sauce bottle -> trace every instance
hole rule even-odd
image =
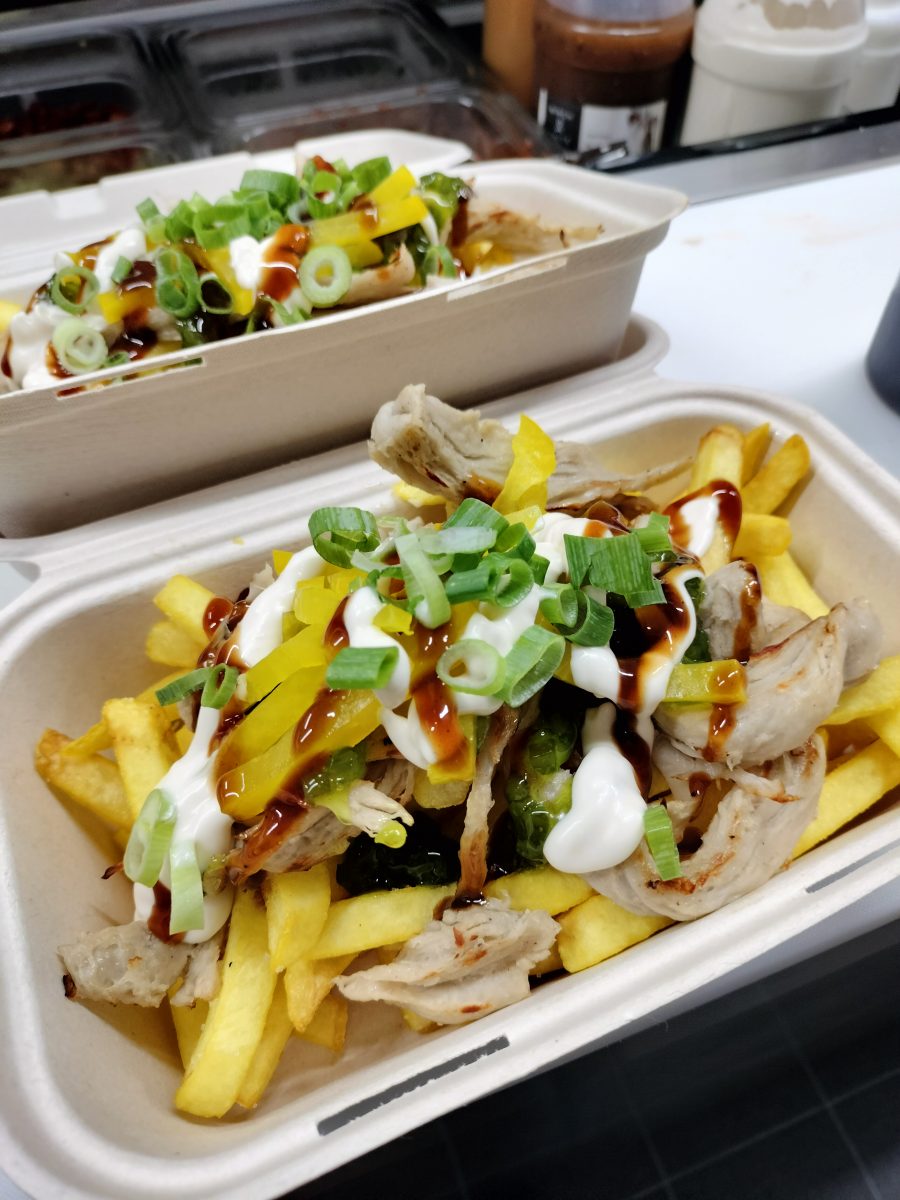
[[[506,87],[526,109],[532,103],[534,52],[534,0],[485,0],[483,29],[482,56],[485,62],[495,73]]]
[[[690,44],[694,12],[693,0],[535,0],[535,81],[539,121],[563,148],[577,152],[595,149],[617,158],[629,158],[652,152],[660,146],[676,65]]]

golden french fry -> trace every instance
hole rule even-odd
[[[340,1055],[344,1048],[348,1018],[348,1002],[340,993],[332,991],[324,997],[312,1019],[300,1035],[303,1039],[326,1048],[336,1055]]]
[[[209,639],[204,618],[210,603],[216,595],[197,582],[183,575],[174,575],[164,586],[152,601],[168,619],[193,640],[205,646]]]
[[[558,946],[555,942],[550,951],[546,957],[532,968],[529,973],[532,976],[536,977],[544,975],[564,969]]]
[[[266,915],[263,905],[252,890],[242,888],[236,895],[223,962],[221,989],[210,1004],[209,1013],[183,1081],[176,1094],[176,1107],[185,1112],[204,1117],[222,1117],[235,1102],[263,1035],[276,981],[268,951]]]
[[[900,783],[900,758],[881,742],[876,742],[827,773],[820,797],[817,816],[804,832],[793,852],[794,858],[807,851],[864,812]]]
[[[68,742],[63,751],[67,756],[78,757],[87,757],[111,748],[112,742],[105,722],[101,719],[80,736]]]
[[[133,818],[137,817],[148,794],[156,787],[176,758],[169,741],[169,723],[163,710],[154,702],[150,703],[134,698],[108,700],[103,708],[103,717],[110,734]]]
[[[741,480],[743,457],[743,437],[738,429],[730,425],[720,425],[708,431],[701,439],[694,461],[687,491],[692,492],[715,480],[724,480],[739,487]]]
[[[595,895],[559,917],[562,928],[558,938],[559,954],[564,967],[570,973],[585,969],[617,954],[628,947],[644,940],[660,929],[672,923],[668,918],[657,916],[637,916],[621,908],[603,896]]]
[[[191,670],[196,667],[197,661],[204,648],[205,643],[200,643],[168,619],[153,624],[148,632],[145,644],[145,652],[150,660],[163,665]]]
[[[486,897],[507,901],[514,911],[540,909],[554,916],[575,906],[594,894],[592,888],[579,876],[560,872],[548,864],[512,873],[489,882],[484,889]]]
[[[836,760],[852,755],[874,742],[878,738],[869,723],[863,720],[855,720],[838,725],[822,726],[816,732],[823,737],[826,748],[826,756],[829,762],[837,765]]]
[[[793,434],[785,442],[742,488],[743,511],[764,514],[773,513],[788,497],[793,489],[806,475],[810,468],[810,456],[807,444],[800,435]]]
[[[415,800],[422,808],[434,810],[457,806],[465,801],[471,786],[470,781],[458,780],[436,783],[429,780],[426,770],[417,769],[414,778],[413,792]]]
[[[341,955],[354,954],[398,941],[403,942],[421,932],[433,918],[436,906],[455,892],[454,884],[443,887],[416,887],[367,893],[332,904],[321,935],[311,953],[313,959],[332,958]]]
[[[900,709],[900,655],[884,659],[863,682],[844,690],[836,707],[826,720],[825,725],[842,724],[852,720],[868,718],[889,710]]]
[[[48,728],[42,736],[35,750],[35,766],[41,777],[71,800],[94,814],[114,833],[126,838],[132,823],[133,817],[119,768],[112,761],[99,755],[75,757],[65,752],[70,740],[64,735]]]
[[[288,1014],[286,993],[282,981],[277,981],[261,1039],[256,1049],[236,1097],[236,1102],[246,1109],[254,1108],[261,1098],[273,1076],[290,1036],[294,1030]]]
[[[763,462],[768,451],[771,440],[771,429],[769,423],[765,422],[751,430],[743,436],[742,465],[742,471],[741,484],[745,483],[756,474]]]
[[[170,1010],[175,1030],[179,1052],[185,1071],[187,1069],[202,1032],[209,1010],[209,1002],[202,1000],[196,1000],[193,1006],[170,1005]]]
[[[269,947],[274,971],[282,971],[297,959],[307,957],[318,940],[324,926],[331,901],[331,881],[327,865],[320,863],[307,870],[267,876],[264,886],[268,926]]]
[[[421,1034],[426,1034],[436,1030],[440,1027],[435,1023],[410,1010],[402,1010],[403,1021],[413,1032]]]
[[[829,607],[817,594],[789,552],[774,556],[760,556],[754,560],[760,581],[763,596],[776,603],[797,608],[813,619],[828,613]]]
[[[307,959],[296,960],[285,971],[283,977],[288,1013],[293,1026],[298,1032],[303,1032],[312,1020],[319,1006],[331,990],[335,978],[349,966],[355,955],[345,954],[334,958],[311,961]]]
[[[900,756],[900,708],[876,714],[868,719],[867,723],[878,736],[896,755]]]
[[[773,556],[782,554],[789,549],[792,539],[792,531],[787,519],[771,515],[748,512],[743,515],[739,532],[733,548],[733,557],[745,559],[755,562],[759,556]]]

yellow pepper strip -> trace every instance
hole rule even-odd
[[[254,1108],[262,1097],[274,1074],[290,1036],[294,1031],[288,1012],[286,995],[283,982],[279,980],[276,986],[262,1035],[236,1097],[236,1103],[247,1109]]]
[[[743,435],[741,483],[745,483],[758,472],[768,451],[772,436],[770,424],[766,421]]]
[[[407,166],[400,166],[395,171],[369,192],[369,198],[375,205],[379,206],[404,199],[409,196],[413,188],[417,186],[417,181]]]
[[[427,775],[429,782],[437,784],[460,781],[471,781],[474,776],[476,754],[475,743],[475,718],[468,713],[457,718],[466,738],[466,751],[446,763],[435,763],[428,766]]]
[[[13,318],[18,312],[22,311],[22,306],[7,300],[0,299],[0,333],[6,332]]]
[[[421,223],[428,215],[428,209],[420,197],[410,196],[405,199],[378,205],[374,214],[364,210],[356,210],[310,223],[311,241],[312,246],[330,245],[344,246],[374,239]]]
[[[543,514],[542,508],[536,504],[532,504],[519,510],[514,511],[504,514],[511,525],[512,524],[523,523],[529,531],[532,531]]]
[[[806,828],[792,855],[797,857],[831,835],[854,818],[864,812],[900,783],[900,758],[881,742],[875,742],[835,768],[826,775],[819,801],[816,819]]]
[[[325,667],[327,659],[323,645],[323,630],[321,626],[307,626],[281,644],[246,673],[246,702],[248,706],[262,700],[277,687],[299,671]],[[318,670],[315,677],[318,681],[323,679],[322,673]],[[247,721],[254,717],[252,713]]]
[[[265,908],[253,890],[240,889],[235,900],[223,962],[222,984],[219,993],[210,1004],[209,1013],[183,1081],[176,1094],[175,1103],[179,1110],[203,1117],[221,1117],[233,1106],[262,1039],[277,980],[269,957]]]
[[[128,315],[140,309],[152,307],[155,302],[155,289],[151,292],[145,288],[141,288],[134,291],[125,293],[113,292],[102,293],[97,296],[97,301],[104,319],[111,325],[121,321]]]
[[[305,720],[314,721],[315,712],[306,713],[297,723],[295,714],[304,710],[295,706],[290,727],[262,753],[228,770],[218,782],[221,808],[236,820],[249,822],[256,818],[279,791],[302,773],[316,759],[344,747],[356,745],[370,735],[380,724],[381,707],[371,690],[324,693],[322,720],[314,734],[297,745],[297,726],[302,726]],[[286,688],[286,683],[272,695],[277,696]],[[239,733],[246,721],[233,732]]]
[[[392,490],[395,497],[400,501],[416,508],[443,506],[446,502],[443,496],[425,491],[408,483],[401,482],[394,485]]]
[[[287,731],[292,731],[299,717],[309,709],[325,684],[325,661],[318,665],[299,668],[254,708],[252,712],[226,736],[222,744],[221,761],[231,763],[243,762],[267,750]]]
[[[357,270],[383,263],[384,258],[384,251],[372,241],[364,241],[349,245],[346,250],[352,269]]]
[[[494,509],[504,514],[533,505],[545,510],[547,501],[547,482],[557,467],[553,440],[533,421],[523,413],[520,419],[519,430],[512,438],[513,461],[500,493],[494,503]]]
[[[863,682],[844,690],[836,707],[825,721],[827,725],[843,724],[856,719],[866,719],[878,713],[900,708],[900,655],[883,659]]]
[[[678,664],[672,672],[665,698],[665,702],[734,704],[746,701],[746,682],[744,668],[735,660],[720,660],[706,663]]]
[[[798,608],[812,620],[828,613],[830,608],[816,593],[803,572],[789,552],[774,556],[758,556],[754,561],[759,577],[763,595],[775,603]]]

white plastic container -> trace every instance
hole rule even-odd
[[[853,71],[846,98],[847,107],[853,113],[893,106],[900,92],[900,0],[866,0],[867,39]]]
[[[781,967],[814,926],[900,877],[900,804],[880,813],[807,855],[756,892],[695,923],[673,927],[596,968],[540,986],[527,1000],[471,1025],[421,1038],[381,1005],[362,1005],[352,1016],[348,1047],[341,1061],[295,1039],[267,1097],[253,1115],[216,1124],[182,1119],[171,1107],[180,1072],[172,1039],[155,1011],[82,1006],[64,999],[55,949],[80,931],[131,917],[127,887],[99,879],[111,852],[94,843],[33,772],[30,750],[43,725],[81,731],[107,695],[130,694],[151,681],[141,650],[155,591],[172,572],[185,570],[226,593],[240,587],[272,549],[302,543],[308,512],[323,503],[357,503],[383,510],[391,505],[386,476],[354,445],[312,460],[68,533],[0,546],[0,555],[26,563],[36,582],[5,610],[0,637],[0,716],[7,740],[0,766],[0,836],[6,849],[0,879],[0,933],[5,955],[0,982],[0,1020],[11,1035],[0,1063],[1,1165],[31,1196],[89,1200],[270,1199],[470,1100],[617,1036],[661,1010],[689,1006],[695,993],[773,969],[762,955],[781,946]],[[603,441],[610,469],[627,471],[689,452],[709,425],[726,420],[744,429],[768,419],[778,441],[798,430],[810,444],[814,473],[792,511],[796,555],[823,596],[834,601],[863,585],[884,623],[887,654],[900,652],[900,615],[893,600],[900,541],[900,486],[815,413],[739,389],[666,383],[644,373],[599,381],[593,372],[490,406],[491,413],[510,417],[526,408],[553,436]]]
[[[604,226],[600,239],[537,256],[457,284],[335,313],[299,326],[180,351],[151,360],[154,367],[181,363],[181,368],[71,395],[72,380],[38,390],[0,395],[0,533],[8,537],[47,533],[255,471],[363,436],[376,409],[411,379],[423,379],[450,403],[468,404],[615,359],[619,351],[645,256],[665,235],[670,221],[687,203],[680,193],[633,183],[546,160],[498,161],[461,168],[459,142],[379,131],[337,137],[315,148],[365,158],[388,147],[416,170],[421,162],[464,170],[480,197],[564,226]],[[135,204],[149,194],[166,206],[196,190],[214,197],[235,186],[248,165],[293,169],[292,151],[255,156],[240,154],[107,180],[95,187],[0,200],[5,251],[0,253],[0,297],[23,301],[52,271],[54,249],[79,246],[132,220]],[[119,366],[92,378],[116,378],[134,370]]]
[[[845,109],[847,88],[866,35],[863,0],[761,0],[750,4],[744,0],[706,0],[697,15],[692,50],[694,68],[681,137],[683,144],[695,144],[839,115]]]

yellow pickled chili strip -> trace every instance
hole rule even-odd
[[[428,492],[405,482],[394,483],[392,490],[395,497],[400,501],[416,508],[436,507],[446,505],[446,500],[442,495]]]
[[[743,666],[734,659],[686,664],[682,663],[674,666],[665,697],[665,702],[737,704],[746,701],[746,678]]]
[[[213,249],[205,249],[193,244],[185,243],[183,247],[185,251],[199,267],[209,269],[217,275],[232,296],[234,313],[240,316],[247,316],[253,309],[257,297],[254,291],[241,286],[238,282],[231,259],[228,247]]]
[[[532,420],[524,414],[520,418],[519,428],[512,440],[513,461],[500,493],[494,502],[494,509],[505,514],[534,505],[544,511],[547,501],[547,482],[557,467],[553,440]]]
[[[413,621],[412,614],[394,604],[385,604],[373,619],[373,625],[387,633],[409,635],[413,629]]]
[[[315,668],[323,668],[320,677],[324,680],[324,669],[327,663],[327,657],[323,643],[323,627],[310,625],[304,628],[284,642],[258,663],[247,671],[245,701],[248,706],[263,700],[279,686],[301,671],[306,671]],[[255,715],[255,711],[246,720],[251,721]]]
[[[243,721],[232,729],[223,741],[220,753],[220,762],[230,764],[242,762],[254,757],[270,747],[287,731],[292,730],[299,717],[310,708],[325,685],[325,660],[321,664],[302,668],[296,671],[255,707]]]
[[[311,222],[309,226],[312,246],[330,245],[343,247],[355,243],[368,241],[421,223],[428,215],[427,207],[420,197],[410,196],[408,198],[377,205],[374,212],[365,209],[357,210]]]
[[[314,761],[339,749],[358,744],[380,726],[381,706],[372,692],[367,690],[334,692],[325,690],[300,718],[263,752],[250,759],[228,767],[218,781],[218,793],[221,809],[237,820],[248,823],[258,816],[273,797],[297,779]],[[222,758],[223,763],[235,761]]]
[[[276,577],[280,575],[293,557],[294,552],[276,549],[272,553],[272,564],[274,573]]]
[[[351,244],[345,248],[353,270],[358,270],[379,264],[384,260],[384,250],[372,241],[366,241]]]
[[[446,762],[439,761],[427,767],[427,777],[430,783],[435,784],[472,780],[474,776],[476,756],[476,741],[475,718],[469,714],[457,716],[458,723],[465,737],[465,746],[463,750],[456,753]]]
[[[141,288],[131,292],[111,292],[99,294],[96,298],[103,318],[109,324],[116,324],[132,313],[141,309],[152,307],[156,304],[156,296],[155,289]]]
[[[320,578],[301,582],[296,591],[293,607],[294,616],[304,625],[326,627],[334,615],[342,598],[336,587],[327,587],[325,578]]]
[[[402,165],[397,168],[386,178],[368,193],[368,197],[371,202],[378,206],[401,200],[409,196],[412,191],[417,185],[417,180],[408,167]]]

